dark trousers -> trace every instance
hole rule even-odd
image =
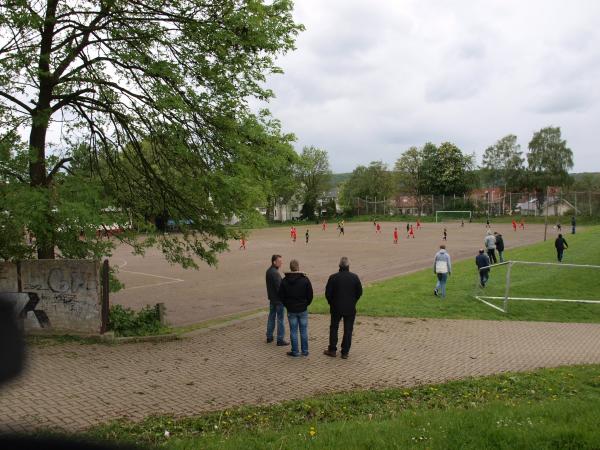
[[[497,262],[496,254],[495,253],[495,249],[488,249],[487,252],[488,255],[492,264],[496,264]]]
[[[348,354],[350,350],[352,339],[353,327],[355,319],[355,314],[349,315],[343,315],[335,313],[331,313],[329,347],[329,351],[337,351],[338,336],[339,322],[343,319],[344,328],[341,349],[342,354]]]
[[[484,288],[489,278],[489,270],[480,270],[480,283]]]
[[[557,258],[559,262],[562,262],[563,257],[564,249],[557,249]]]

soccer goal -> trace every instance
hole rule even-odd
[[[472,216],[472,211],[466,211],[436,211],[435,216],[436,222],[451,221],[470,220]]]
[[[550,302],[589,304],[600,304],[600,265],[590,265],[521,261],[509,261],[493,265],[478,270],[490,269],[489,278],[484,288],[480,283],[480,278],[478,272],[474,298],[503,313],[508,313],[510,302],[517,301]]]

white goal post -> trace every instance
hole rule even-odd
[[[468,218],[470,220],[472,217],[472,211],[461,210],[459,211],[436,211],[435,215],[435,219],[436,223],[440,221],[440,218],[443,218],[444,215],[447,215],[447,217],[455,220],[466,219]]]
[[[596,265],[569,264],[565,263],[532,262],[527,261],[508,261],[495,264],[478,269],[478,272],[482,270],[491,269],[501,266],[507,266],[506,277],[504,288],[504,296],[491,296],[481,295],[482,291],[475,296],[476,299],[493,308],[503,313],[508,313],[509,300],[514,301],[530,301],[553,302],[579,303],[588,304],[600,304],[600,299],[577,299],[555,298],[525,297],[514,297],[510,296],[511,280],[511,273],[513,266],[518,265],[540,266],[545,267],[556,266],[568,268],[598,269],[600,274],[600,266]],[[493,300],[502,300],[502,306],[500,307],[490,302]],[[477,283],[479,286],[479,272]]]

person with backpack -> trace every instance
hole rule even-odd
[[[434,295],[438,297],[440,294],[443,299],[446,295],[446,284],[451,272],[451,259],[446,250],[446,246],[442,244],[439,251],[436,254],[434,258],[434,263],[433,267],[437,280],[436,286],[434,290]]]
[[[557,251],[557,258],[559,262],[562,262],[564,250],[568,248],[568,245],[562,234],[559,234],[556,240],[555,241],[555,247]]]
[[[312,285],[306,274],[299,271],[300,267],[299,262],[295,259],[290,261],[290,272],[285,273],[285,276],[281,282],[278,293],[281,301],[287,310],[290,331],[291,351],[287,352],[287,356],[297,357],[301,355],[307,357],[309,353],[308,346],[308,306],[312,303],[313,297],[313,292]],[[298,330],[300,334],[300,349],[298,343]]]

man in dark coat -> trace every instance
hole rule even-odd
[[[298,329],[300,333],[301,354],[308,357],[308,307],[311,303],[313,299],[313,291],[311,282],[305,274],[299,271],[300,266],[298,260],[293,260],[289,262],[291,272],[287,272],[281,283],[279,290],[279,296],[287,310],[290,330],[291,351],[287,352],[288,356],[296,357],[300,356],[298,341]]]
[[[572,234],[575,234],[576,232],[576,220],[575,216],[572,216],[571,220]]]
[[[488,255],[486,255],[484,249],[479,249],[479,253],[476,257],[475,261],[478,269],[479,270],[480,282],[481,287],[485,287],[486,284],[489,278],[489,274],[490,270],[489,268],[490,264],[490,260]],[[484,268],[486,269],[481,269]]]
[[[356,314],[356,304],[362,295],[362,285],[358,276],[349,271],[349,261],[347,257],[342,257],[339,264],[339,272],[334,274],[329,277],[326,287],[326,298],[330,306],[330,310],[331,316],[329,346],[323,353],[334,358],[337,354],[338,331],[340,321],[343,320],[344,328],[341,350],[342,358],[347,359],[351,347],[353,327]]]
[[[281,282],[281,277],[279,269],[282,265],[282,259],[281,255],[273,255],[271,259],[272,263],[266,272],[266,284],[269,303],[269,312],[266,335],[267,343],[272,343],[274,339],[273,335],[277,319],[277,346],[283,346],[290,344],[285,341],[285,328],[284,317],[285,311],[284,306],[279,297],[278,293]]]
[[[500,263],[504,262],[503,254],[504,250],[504,244],[503,237],[500,233],[494,232],[494,234],[496,241],[496,249],[498,253],[499,257],[499,261]]]
[[[562,234],[559,234],[556,240],[555,241],[555,247],[557,251],[557,258],[559,262],[562,262],[564,250],[568,248],[568,245]]]

